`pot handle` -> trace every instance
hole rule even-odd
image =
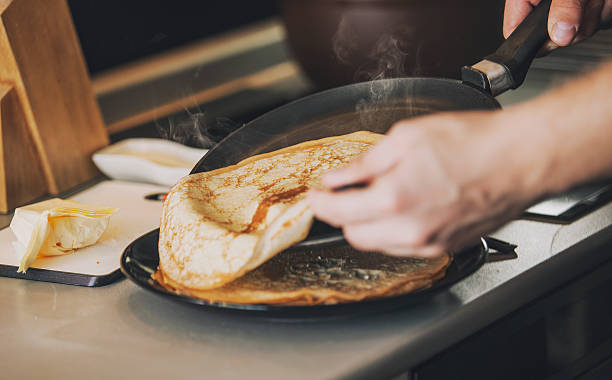
[[[463,82],[471,84],[495,96],[509,89],[515,89],[523,83],[530,65],[540,49],[548,39],[547,25],[549,12],[552,0],[542,0],[505,41],[499,47],[495,53],[487,56],[481,61],[471,66],[463,66],[462,71],[462,78]]]

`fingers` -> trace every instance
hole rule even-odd
[[[538,5],[541,0],[506,0],[505,7],[503,25],[503,32],[504,38],[508,38],[516,28],[533,9],[534,6]],[[559,46],[553,42],[549,40],[541,47],[537,55],[539,58],[546,55]]]
[[[395,163],[399,156],[399,151],[395,146],[396,142],[387,136],[383,139],[368,152],[355,161],[343,168],[329,172],[323,176],[322,181],[323,185],[332,189],[356,183],[369,182],[375,177],[389,170]]]
[[[577,34],[581,24],[583,17],[587,0],[552,0],[548,21],[548,29],[551,40],[560,46],[567,46],[573,41]]]
[[[508,37],[532,10],[535,5],[539,4],[540,0],[506,0],[504,13],[503,28],[503,32],[504,38],[508,38]]]
[[[426,234],[414,220],[407,217],[395,216],[388,217],[367,223],[357,223],[349,225],[343,227],[344,236],[352,246],[360,250],[371,251],[400,246],[414,248],[425,245],[427,239]]]
[[[346,239],[354,248],[365,251],[375,251],[397,256],[428,257],[433,257],[438,256],[445,252],[444,246],[440,244],[429,244],[428,239],[430,233],[423,229],[423,224],[414,223],[415,221],[405,217],[390,217],[370,223],[356,224],[343,227],[343,231]]]
[[[397,206],[392,195],[392,188],[378,181],[363,189],[334,192],[315,190],[311,190],[308,194],[308,198],[311,208],[318,218],[334,226],[359,223],[379,218],[396,211]]]
[[[443,245],[435,244],[425,246],[416,248],[399,247],[395,248],[386,248],[383,252],[389,255],[395,256],[427,258],[433,258],[438,257],[445,253],[449,253],[450,251],[446,249]]]
[[[544,55],[560,46],[566,46],[590,36],[612,15],[608,15],[611,11],[604,0],[552,0],[548,21],[548,32],[551,40],[540,51],[539,56]],[[531,11],[533,7],[538,4],[541,0],[507,0],[505,5],[503,32],[506,39]]]
[[[345,190],[336,192],[313,189],[309,192],[308,197],[312,208],[317,217],[335,226],[358,223],[396,213],[403,209],[409,201],[409,197],[405,193],[403,199],[399,198],[398,173],[392,175],[408,151],[414,153],[415,149],[409,149],[414,145],[419,145],[418,129],[404,124],[395,125],[386,137],[358,160],[341,169],[333,171],[323,177],[323,183],[326,187],[334,189],[346,185],[364,182],[368,183],[367,188]]]

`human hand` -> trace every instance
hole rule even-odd
[[[592,36],[600,27],[607,27],[612,20],[612,0],[552,0],[548,21],[548,31],[551,41],[542,49],[542,53],[547,53],[559,46],[566,46]],[[540,0],[506,0],[503,27],[503,35],[507,38]]]
[[[427,116],[397,123],[385,138],[355,162],[344,168],[329,173],[322,178],[323,185],[331,189],[362,182],[370,183],[366,188],[337,191],[311,190],[308,195],[313,211],[318,218],[334,226],[341,227],[348,242],[357,249],[383,252],[388,254],[430,257],[475,243],[482,234],[490,232],[521,212],[536,193],[532,185],[539,172],[534,162],[539,153],[537,148],[525,143],[525,136],[516,125],[508,125],[501,113],[506,111],[489,112],[469,112]]]

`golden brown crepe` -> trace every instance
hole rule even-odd
[[[306,237],[313,220],[313,215],[304,199],[306,191],[316,183],[324,172],[345,165],[367,150],[383,136],[369,132],[357,132],[351,134],[310,141],[272,152],[251,157],[235,165],[203,173],[188,176],[179,181],[170,191],[164,204],[160,229],[159,251],[160,269],[168,280],[186,288],[203,290],[219,287],[237,278],[260,265],[281,251]]]
[[[315,250],[294,248],[284,251],[245,275],[219,288],[207,290],[188,289],[166,277],[158,270],[152,277],[172,292],[211,301],[240,304],[269,304],[302,305],[331,304],[346,302],[352,302],[407,293],[429,287],[436,280],[443,277],[450,262],[450,257],[446,255],[436,259],[398,258],[371,252],[359,252],[348,246],[342,246]]]
[[[347,246],[320,251],[290,249],[275,257],[280,252],[306,237],[313,221],[313,215],[304,199],[306,191],[318,182],[324,172],[347,164],[374,145],[383,136],[369,131],[306,142],[276,151],[251,157],[233,166],[185,177],[171,189],[164,204],[160,229],[159,252],[159,269],[152,277],[174,292],[217,302],[287,304],[312,304],[345,302],[403,293],[430,286],[433,281],[443,275],[450,261],[448,256],[433,260],[388,257],[380,254],[358,252]]]

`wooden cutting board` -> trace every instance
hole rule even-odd
[[[168,188],[155,185],[115,181],[104,181],[70,198],[82,203],[120,208],[118,212],[112,216],[108,227],[96,245],[77,250],[75,253],[63,256],[38,258],[25,274],[17,273],[20,258],[13,244],[17,239],[9,227],[0,231],[0,276],[85,286],[99,286],[108,284],[122,277],[120,270],[120,258],[125,247],[141,235],[159,226],[162,202],[147,200],[143,196],[153,193],[167,192]]]

